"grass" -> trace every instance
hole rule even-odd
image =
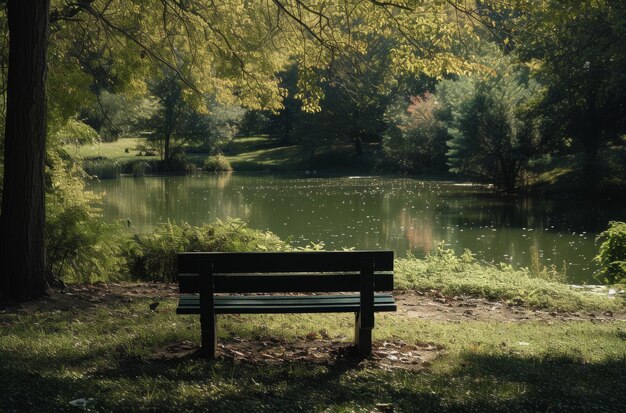
[[[246,171],[278,171],[276,172],[315,170],[330,172],[371,172],[374,167],[374,159],[371,153],[375,148],[369,148],[368,153],[359,158],[354,156],[354,149],[351,145],[335,146],[325,146],[318,148],[312,161],[309,152],[305,147],[294,145],[282,145],[278,142],[266,136],[255,136],[253,137],[241,137],[234,140],[231,150],[226,153],[227,158],[235,170]]]
[[[145,138],[121,138],[113,142],[107,142],[85,145],[77,147],[73,145],[67,145],[68,152],[82,159],[95,158],[107,158],[122,163],[139,159],[146,161],[155,160],[159,160],[158,156],[137,156],[137,152],[136,148],[140,145],[145,144]]]
[[[0,340],[0,411],[77,412],[68,402],[80,398],[93,398],[90,411],[190,411],[241,412],[312,411],[335,412],[378,411],[377,403],[392,403],[396,411],[622,411],[626,401],[626,382],[622,379],[626,368],[626,325],[622,322],[593,323],[588,321],[548,324],[544,322],[502,323],[467,321],[456,323],[430,321],[387,314],[377,316],[376,340],[401,339],[408,343],[429,342],[444,349],[428,368],[420,371],[392,370],[350,364],[318,364],[309,362],[251,363],[223,359],[212,362],[190,357],[157,360],[151,356],[168,345],[187,340],[197,342],[199,333],[198,317],[174,315],[175,298],[162,299],[157,312],[148,310],[149,296],[128,301],[84,301],[82,306],[60,306],[52,311],[0,313],[0,323],[3,331]],[[350,335],[353,319],[351,315],[321,315],[218,316],[220,342],[227,342],[233,338],[284,337],[288,340],[302,340],[302,335],[325,328],[330,336]]]
[[[575,196],[585,199],[591,196],[602,199],[623,199],[624,189],[626,185],[626,168],[624,167],[626,159],[626,150],[622,144],[601,150],[598,154],[598,158],[593,168],[597,176],[591,181],[588,173],[592,173],[584,167],[586,161],[584,153],[577,153],[555,156],[532,162],[530,169],[531,173],[528,182],[530,192],[538,194],[558,196],[562,197]],[[592,195],[589,194],[591,184]]]
[[[400,289],[424,291],[436,291],[447,296],[463,295],[504,301],[516,305],[523,305],[534,308],[542,308],[559,311],[603,311],[618,308],[624,305],[624,300],[613,300],[604,295],[573,289],[567,284],[553,279],[560,278],[559,274],[544,268],[538,274],[525,269],[516,269],[506,264],[494,265],[478,262],[468,253],[457,257],[452,250],[444,249],[439,250],[425,259],[408,258],[395,260],[395,286]]]
[[[304,147],[295,145],[283,145],[278,141],[267,136],[236,137],[225,150],[226,158],[234,170],[243,171],[266,171],[281,172],[315,170],[330,172],[339,172],[362,173],[371,172],[374,167],[374,156],[371,152],[376,148],[370,148],[369,154],[362,157],[353,156],[354,148],[350,145],[327,147],[321,147],[317,150],[312,164],[309,153]],[[124,173],[133,173],[133,166],[138,163],[152,163],[159,160],[159,156],[137,156],[137,147],[146,143],[144,138],[122,138],[116,141],[78,147],[67,145],[67,151],[79,158],[86,160],[85,166],[95,175],[105,178],[114,177],[109,171],[109,164],[116,163]],[[208,155],[200,152],[186,155],[186,159],[197,166],[202,166]]]
[[[479,263],[468,254],[458,256],[443,247],[423,261],[414,258],[395,260],[397,287],[438,296],[466,295],[508,302],[497,314],[483,309],[480,317],[446,316],[421,318],[409,315],[410,305],[396,313],[377,314],[374,339],[438,349],[419,369],[388,369],[379,364],[355,361],[316,362],[315,357],[269,361],[260,356],[250,361],[226,356],[211,362],[185,353],[170,355],[171,346],[199,342],[199,317],[175,315],[176,299],[166,286],[146,292],[134,285],[75,286],[65,295],[57,293],[48,301],[26,305],[26,310],[0,310],[0,412],[27,411],[49,412],[78,411],[69,402],[80,398],[91,399],[86,411],[172,412],[176,411],[255,412],[297,411],[314,412],[377,412],[392,404],[395,412],[428,411],[586,411],[621,412],[626,404],[626,322],[623,302],[606,296],[582,292],[548,279],[554,275],[542,268],[539,273]],[[218,317],[219,342],[229,348],[246,339],[257,353],[265,351],[262,342],[305,343],[310,335],[327,336],[325,345],[338,350],[348,345],[353,329],[353,314],[291,314],[287,315],[230,315]],[[579,315],[564,318],[544,312],[536,317],[530,307],[575,312]],[[605,318],[586,315],[609,310],[618,315]],[[520,311],[530,316],[527,320],[512,317]],[[156,312],[149,309],[152,302],[159,301]],[[446,311],[445,301],[440,309]]]

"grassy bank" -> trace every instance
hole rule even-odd
[[[373,152],[376,148],[366,148],[366,153],[360,157],[354,156],[354,149],[351,145],[317,148],[313,157],[309,149],[296,145],[286,145],[267,136],[236,137],[224,150],[227,159],[234,170],[243,171],[262,171],[283,172],[316,170],[330,172],[368,173],[374,169],[375,159]],[[145,139],[137,138],[123,138],[114,142],[80,146],[67,146],[68,152],[83,160],[87,171],[94,175],[107,178],[117,176],[121,173],[133,173],[136,164],[146,163],[151,164],[158,161],[159,157],[155,155],[146,156],[144,152],[138,151],[137,148],[145,144]],[[201,167],[208,154],[194,153],[186,155],[186,160],[197,167]]]
[[[468,253],[458,256],[448,249],[439,249],[425,259],[410,258],[406,259],[397,259],[395,263],[396,288],[426,292],[434,292],[446,296],[460,295],[485,298],[492,300],[502,300],[510,304],[561,311],[604,311],[622,307],[626,302],[626,296],[622,295],[616,299],[609,299],[606,294],[599,294],[579,289],[574,289],[561,281],[564,277],[558,273],[545,269],[535,272],[525,269],[517,269],[505,264],[495,265],[478,262]]]
[[[384,362],[393,358],[393,352],[383,353],[383,360],[364,360],[340,356],[320,361],[318,355],[340,353],[350,343],[353,315],[263,315],[218,317],[220,343],[224,345],[216,362],[195,358],[199,332],[198,317],[174,315],[175,299],[167,287],[145,291],[135,285],[120,286],[129,294],[118,294],[105,288],[81,287],[39,303],[0,312],[0,388],[0,410],[50,412],[81,411],[69,404],[71,400],[91,398],[87,411],[199,411],[232,412],[321,411],[327,412],[388,411],[402,412],[421,411],[621,411],[626,403],[626,385],[622,377],[626,367],[626,324],[622,321],[553,321],[497,322],[488,319],[448,321],[421,319],[402,312],[377,316],[375,335],[378,349],[395,342],[419,355],[416,363],[406,367],[388,367]],[[258,356],[251,360],[242,359],[228,347],[236,348],[246,342]],[[285,356],[293,345],[312,343],[303,356]],[[328,339],[310,342],[304,337],[321,334]],[[156,311],[148,309],[154,300],[160,303]]]
[[[338,146],[322,146],[316,149],[312,156],[310,149],[302,146],[282,144],[278,141],[265,136],[237,137],[225,153],[234,170],[245,171],[271,171],[282,172],[315,170],[327,172],[336,172],[365,173],[370,172],[374,169],[375,163],[373,152],[377,149],[366,145],[366,152],[360,157],[354,156],[354,147],[350,145]]]

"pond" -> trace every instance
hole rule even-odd
[[[598,250],[594,237],[607,226],[609,220],[626,220],[626,212],[621,205],[600,205],[528,198],[503,198],[495,196],[483,186],[443,181],[433,181],[393,177],[322,177],[314,175],[281,175],[231,173],[187,176],[124,178],[91,183],[90,190],[104,194],[103,215],[109,222],[129,218],[131,231],[148,232],[160,223],[185,221],[195,225],[229,217],[241,218],[254,228],[269,230],[298,247],[322,241],[328,250],[352,247],[359,249],[392,249],[399,256],[406,256],[409,252],[420,258],[433,249],[438,242],[443,242],[459,252],[469,248],[481,260],[510,263],[516,266],[529,266],[533,253],[546,266],[553,265],[566,272],[570,281],[578,283],[597,283],[593,278],[594,265],[592,259]]]

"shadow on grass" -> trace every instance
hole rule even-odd
[[[595,363],[588,363],[576,356],[546,357],[524,357],[517,355],[464,354],[458,357],[447,356],[431,371],[387,370],[365,367],[355,358],[327,364],[303,361],[291,362],[238,362],[225,358],[214,361],[203,360],[192,354],[179,358],[166,360],[134,359],[109,357],[108,363],[87,363],[84,356],[73,356],[12,354],[0,349],[0,411],[76,411],[67,403],[71,400],[83,397],[94,397],[93,409],[99,411],[213,411],[217,412],[350,411],[377,411],[377,403],[391,404],[396,412],[433,411],[585,411],[622,412],[626,404],[626,382],[623,378],[626,367],[626,357]],[[71,371],[70,366],[85,366],[84,372]],[[102,354],[92,354],[94,360]]]

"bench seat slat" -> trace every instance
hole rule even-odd
[[[214,252],[187,252],[178,254],[178,273],[191,273],[197,271],[198,263],[207,260],[213,262],[213,272],[218,273],[271,272],[314,272],[337,271],[352,271],[359,270],[360,261],[365,257],[371,258],[374,262],[374,269],[378,271],[388,271],[393,270],[393,251],[316,251],[312,252],[264,252],[236,253]]]
[[[248,274],[236,274],[230,275],[214,274],[213,279],[214,291],[218,293],[255,293],[278,292],[335,292],[358,291],[360,287],[358,274],[336,273],[332,274]],[[199,276],[195,274],[179,274],[178,278],[180,293],[194,293],[199,291]],[[393,272],[379,272],[374,274],[374,291],[393,291]]]
[[[301,305],[303,301],[303,297],[291,296],[278,298],[274,297],[267,299],[263,297],[238,297],[234,296],[230,297],[220,297],[215,297],[216,303],[222,306],[236,306],[245,305],[249,306],[262,305]],[[359,304],[359,296],[334,296],[322,297],[310,296],[305,299],[307,305],[321,305],[344,304]],[[198,296],[188,296],[190,297],[180,298],[179,303],[180,306],[191,305],[198,305]],[[377,296],[376,298],[378,303],[394,303],[393,297],[389,296]]]
[[[244,313],[252,314],[271,313],[318,313],[341,312],[359,312],[359,296],[340,296],[215,296],[215,314]],[[199,296],[182,296],[177,308],[177,314],[200,314]],[[377,294],[374,298],[374,311],[380,312],[385,311],[396,311],[396,304],[391,294]]]

